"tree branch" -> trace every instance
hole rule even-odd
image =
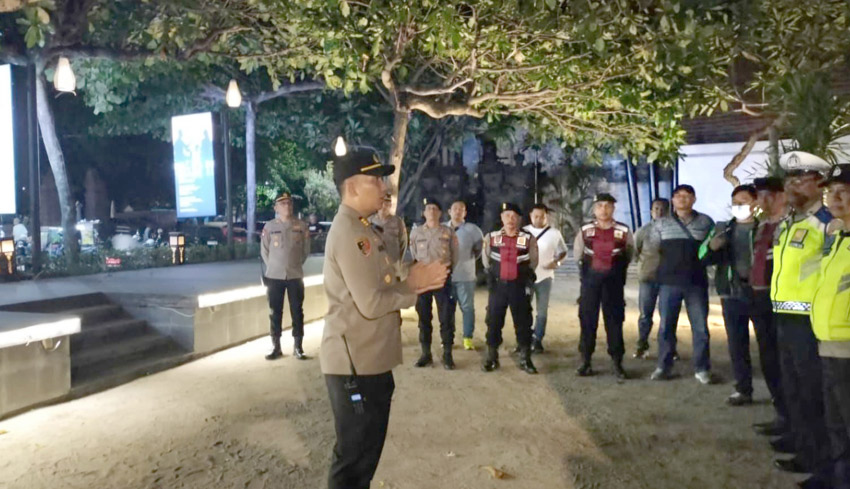
[[[742,148],[724,168],[723,173],[724,179],[737,188],[741,181],[734,175],[734,171],[739,167],[750,153],[757,142],[767,136],[772,128],[778,128],[785,124],[788,115],[783,113],[777,118],[763,128],[751,134],[748,140]]]
[[[442,95],[454,93],[458,89],[467,84],[472,82],[472,79],[465,79],[448,87],[428,89],[424,88],[407,86],[403,86],[398,89],[402,92],[422,97]]]
[[[325,83],[322,81],[305,81],[280,87],[279,89],[271,92],[263,92],[252,99],[257,105],[273,99],[296,93],[319,90],[325,89]]]

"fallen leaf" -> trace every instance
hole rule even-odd
[[[495,467],[487,465],[489,466],[482,466],[480,467],[488,471],[493,479],[509,479],[513,477],[511,475]]]
[[[8,431],[4,430],[0,430],[0,435],[3,435],[8,434]]]
[[[449,457],[456,457],[456,454],[452,451],[450,451],[444,454],[446,455],[444,456]]]

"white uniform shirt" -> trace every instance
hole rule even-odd
[[[537,267],[535,271],[537,284],[546,279],[554,279],[555,273],[554,269],[543,268],[552,262],[560,255],[567,252],[567,247],[561,232],[554,228],[550,228],[541,237],[541,234],[545,228],[537,228],[531,225],[527,225],[523,229],[537,238],[538,254],[539,258]]]

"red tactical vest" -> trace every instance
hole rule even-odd
[[[529,252],[532,235],[519,229],[516,237],[509,237],[501,230],[488,233],[490,252],[489,256],[490,262],[489,270],[491,278],[496,281],[511,281],[519,280],[525,282],[529,281],[533,283],[534,279],[534,270],[531,269]]]
[[[590,270],[600,273],[606,273],[612,270],[622,270],[627,266],[626,257],[627,238],[629,229],[625,224],[616,221],[611,228],[605,229],[597,227],[595,221],[582,226],[581,230],[584,246],[582,264],[582,273]]]

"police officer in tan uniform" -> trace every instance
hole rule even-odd
[[[293,216],[293,203],[289,193],[284,192],[275,200],[274,208],[278,217],[267,223],[262,232],[261,243],[261,255],[263,263],[263,282],[266,286],[270,310],[270,327],[273,350],[265,359],[274,360],[283,357],[280,342],[282,331],[283,301],[284,295],[288,295],[292,322],[292,333],[294,341],[294,356],[300,360],[306,359],[302,346],[304,331],[303,303],[304,299],[303,266],[310,252],[310,239],[307,224]]]
[[[448,274],[448,266],[438,262],[411,265],[403,282],[396,279],[397,269],[380,235],[366,219],[382,206],[386,188],[383,178],[393,172],[394,167],[383,165],[372,150],[359,149],[337,153],[334,163],[334,179],[343,199],[328,234],[323,273],[329,308],[326,316],[320,352],[320,362],[327,386],[335,423],[336,439],[328,485],[329,489],[367,489],[377,467],[385,440],[394,385],[392,369],[402,361],[400,309],[414,306],[418,294],[444,287]]]
[[[416,309],[419,319],[419,338],[422,351],[420,358],[415,363],[416,368],[432,364],[431,344],[432,340],[432,302],[436,299],[440,324],[440,333],[443,351],[443,364],[445,369],[452,371],[455,367],[452,355],[452,348],[455,329],[454,311],[455,301],[450,279],[442,289],[422,293],[417,300]],[[410,237],[410,247],[411,255],[415,262],[426,263],[439,262],[452,267],[457,263],[459,254],[457,236],[452,228],[440,222],[442,209],[438,201],[432,198],[424,198],[424,225],[414,228]]]
[[[392,197],[388,192],[385,196],[381,209],[376,213],[369,217],[369,221],[374,225],[379,232],[386,246],[388,254],[393,261],[397,262],[401,260],[407,248],[408,236],[407,229],[402,219],[392,213]]]

